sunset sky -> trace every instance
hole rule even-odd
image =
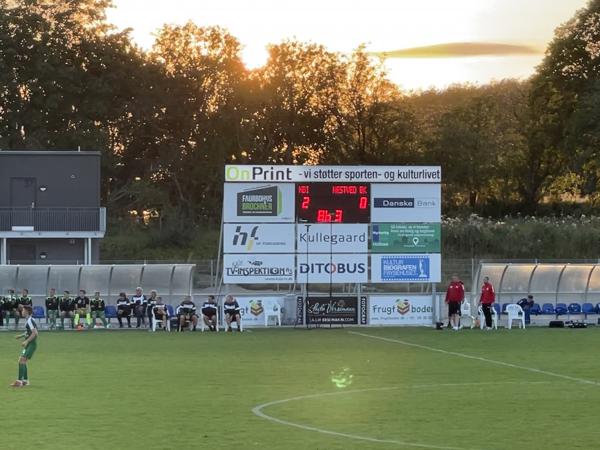
[[[190,20],[201,26],[218,25],[227,28],[244,45],[243,58],[248,67],[258,67],[267,60],[266,45],[290,38],[322,44],[332,51],[349,52],[364,42],[370,52],[387,54],[386,64],[390,79],[404,89],[423,89],[433,86],[441,88],[455,82],[484,83],[494,79],[529,76],[541,59],[546,45],[552,38],[554,29],[573,16],[576,10],[586,5],[587,0],[374,0],[360,2],[353,0],[305,0],[301,2],[290,2],[283,0],[114,0],[116,8],[108,12],[109,20],[119,28],[131,27],[134,40],[145,49],[151,47],[154,33],[163,23],[182,24]]]

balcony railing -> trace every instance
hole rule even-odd
[[[39,208],[17,207],[19,208],[0,208],[0,232],[5,231],[29,231],[52,232],[106,232],[106,208],[100,207],[61,207]]]

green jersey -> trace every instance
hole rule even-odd
[[[60,299],[59,306],[61,311],[74,311],[75,307],[75,302],[73,298],[71,297],[64,296]]]
[[[60,299],[56,296],[52,296],[54,297],[47,297],[45,303],[46,309],[49,310],[53,310],[55,311],[59,309],[59,307]]]
[[[17,304],[17,305],[26,306],[32,306],[32,300],[30,296],[22,296],[16,300]]]
[[[91,310],[94,311],[105,311],[105,304],[104,300],[100,298],[96,299],[97,298],[92,298],[91,303]]]
[[[34,329],[38,330],[37,329],[37,325],[35,321],[31,315],[27,320],[25,327],[26,331],[26,335],[28,339],[32,334]],[[34,342],[37,338],[37,336],[36,336],[30,342]]]

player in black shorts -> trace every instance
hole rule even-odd
[[[196,329],[198,320],[198,316],[196,311],[196,307],[191,298],[191,296],[186,296],[179,306],[178,306],[176,311],[179,321],[178,331],[182,331],[186,323],[192,323],[194,332]]]
[[[206,325],[212,331],[216,331],[217,323],[217,306],[215,298],[213,295],[209,295],[207,301],[203,305],[201,310],[203,315],[203,320]]]
[[[227,326],[227,331],[232,332],[231,323],[236,320],[238,332],[242,330],[241,325],[240,307],[237,301],[232,295],[227,295],[224,304],[223,303],[224,309],[225,319]]]

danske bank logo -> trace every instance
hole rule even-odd
[[[281,196],[279,190],[276,186],[271,186],[248,190],[237,193],[237,214],[239,217],[250,216],[276,216],[280,214],[282,209],[281,200]]]

